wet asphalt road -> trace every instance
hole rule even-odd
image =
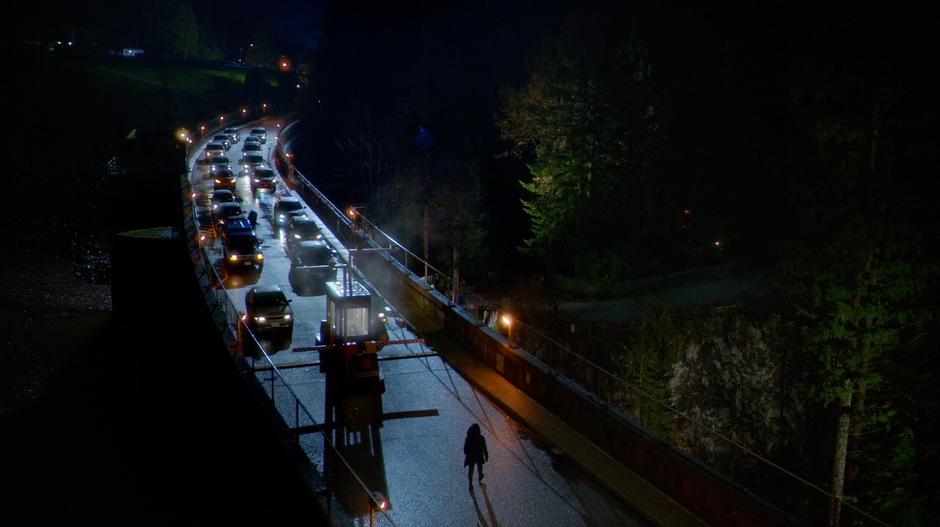
[[[343,436],[349,446],[342,452],[367,486],[386,495],[391,505],[387,518],[375,517],[374,525],[437,526],[649,525],[645,520],[596,484],[563,456],[556,456],[535,438],[437,357],[381,361],[386,387],[380,406],[386,417],[380,424]],[[253,196],[247,176],[239,175],[236,186],[243,210],[258,211],[257,235],[261,238],[266,262],[261,273],[242,272],[225,275],[225,290],[236,306],[243,311],[245,293],[255,284],[278,284],[291,300],[295,320],[291,347],[312,346],[326,307],[326,296],[303,296],[294,291],[288,279],[290,265],[283,242],[270,221],[274,197],[268,190]],[[281,374],[314,418],[322,424],[325,416],[325,377],[315,365],[282,369]],[[474,422],[481,424],[490,454],[483,485],[478,485],[474,476],[473,491],[468,491],[462,448],[466,429]],[[303,415],[296,416],[293,398],[276,378],[274,393],[283,419],[293,426],[297,417],[301,426],[313,424]],[[193,189],[197,192],[197,204],[206,205],[212,186],[207,167],[191,160]],[[300,443],[314,464],[324,471],[324,440],[319,433],[301,435]],[[318,359],[316,353],[279,350],[272,354],[272,361],[278,366],[310,364]],[[380,355],[386,357],[428,352],[428,348],[413,344],[385,346]],[[220,243],[209,234],[204,242],[222,274]],[[348,505],[352,524],[369,525],[369,512]],[[413,335],[391,322],[390,339],[410,339]],[[226,154],[234,163],[241,157],[241,140]],[[259,370],[255,375],[268,387],[272,372]],[[265,120],[269,136],[278,131],[273,120]],[[266,157],[273,153],[273,139],[264,144]],[[291,193],[281,182],[277,193]],[[251,128],[241,128],[241,138],[246,137]],[[192,154],[197,160],[202,148],[195,148]],[[244,454],[250,463],[251,449]]]

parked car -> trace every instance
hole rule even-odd
[[[223,246],[223,260],[225,265],[228,269],[232,269],[248,267],[262,271],[264,263],[264,256],[259,242],[254,234],[242,233],[238,234],[230,233],[225,239]]]
[[[226,189],[231,191],[234,193],[236,186],[236,176],[230,169],[223,169],[217,170],[213,173],[213,190]]]
[[[246,314],[242,317],[248,329],[257,336],[262,337],[271,335],[289,338],[292,336],[293,322],[293,315],[289,300],[278,285],[259,285],[251,288],[246,295],[245,300]]]
[[[246,141],[242,148],[243,155],[250,153],[256,153],[260,154],[264,151],[260,143],[254,142],[248,142]]]
[[[244,139],[244,143],[245,145],[250,144],[257,144],[261,146],[262,142],[258,136],[253,135],[249,135]]]
[[[225,134],[217,134],[212,138],[212,142],[216,143],[221,144],[226,151],[230,149],[232,144],[231,137]]]
[[[289,281],[293,288],[305,294],[311,293],[315,294],[322,293],[324,282],[332,280],[335,275],[337,259],[337,254],[335,250],[331,249],[327,243],[321,240],[306,240],[298,243],[291,257],[291,266],[288,276]]]
[[[323,240],[322,235],[316,223],[313,219],[304,217],[293,217],[288,220],[286,228],[286,248],[288,255],[292,254],[295,247],[301,242],[313,240]]]
[[[299,198],[283,196],[276,199],[273,209],[274,222],[275,228],[280,229],[286,227],[290,219],[296,217],[306,217],[302,202]]]
[[[259,139],[262,144],[266,143],[267,133],[266,128],[260,127],[256,127],[251,130],[250,136],[259,138]]]
[[[207,144],[204,150],[204,157],[207,161],[214,157],[224,156],[226,150],[223,144],[215,142],[212,142]]]
[[[262,167],[253,170],[250,176],[250,184],[253,192],[259,189],[268,189],[272,191],[276,190],[276,180],[274,172],[271,168],[266,167]]]

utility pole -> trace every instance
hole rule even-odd
[[[429,208],[431,188],[430,169],[430,153],[426,153],[425,187],[424,196],[423,227],[424,263],[424,281],[429,284],[429,268],[428,264],[429,258]]]

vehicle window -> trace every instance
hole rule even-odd
[[[247,158],[248,162],[253,163],[259,163],[263,162],[263,157],[259,155],[248,155]]]
[[[286,211],[293,211],[300,210],[303,208],[302,204],[298,201],[281,201],[278,207]]]
[[[271,307],[283,306],[287,304],[286,299],[282,292],[276,293],[256,293],[254,300],[254,306]]]
[[[304,237],[313,237],[320,233],[315,223],[309,222],[295,224],[294,233],[298,234]]]
[[[269,169],[258,169],[255,171],[255,175],[260,178],[268,178],[273,177],[273,173],[274,172]]]
[[[219,164],[225,164],[229,163],[229,162],[228,158],[224,157],[213,157],[211,160],[212,163]]]
[[[341,336],[350,337],[366,335],[368,332],[368,308],[363,307],[361,308],[347,308],[345,311],[344,327]]]
[[[323,265],[329,263],[331,252],[328,248],[322,247],[302,247],[300,255],[300,260],[303,265]]]

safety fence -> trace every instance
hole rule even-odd
[[[327,513],[338,523],[395,526],[388,510],[390,505],[384,495],[368,486],[365,480],[344,455],[344,446],[336,444],[329,426],[319,422],[272,360],[265,346],[247,326],[238,307],[233,303],[224,286],[224,277],[201,239],[200,223],[207,220],[201,214],[193,197],[190,174],[181,175],[182,197],[184,204],[183,227],[188,250],[201,292],[217,329],[241,375],[254,393],[262,395],[267,404],[272,424],[279,433],[286,448],[302,453],[303,459],[300,468],[306,480],[323,500]],[[230,125],[228,119],[219,119],[218,128]],[[202,141],[193,141],[192,145],[195,149]],[[253,350],[247,356],[245,350]]]

